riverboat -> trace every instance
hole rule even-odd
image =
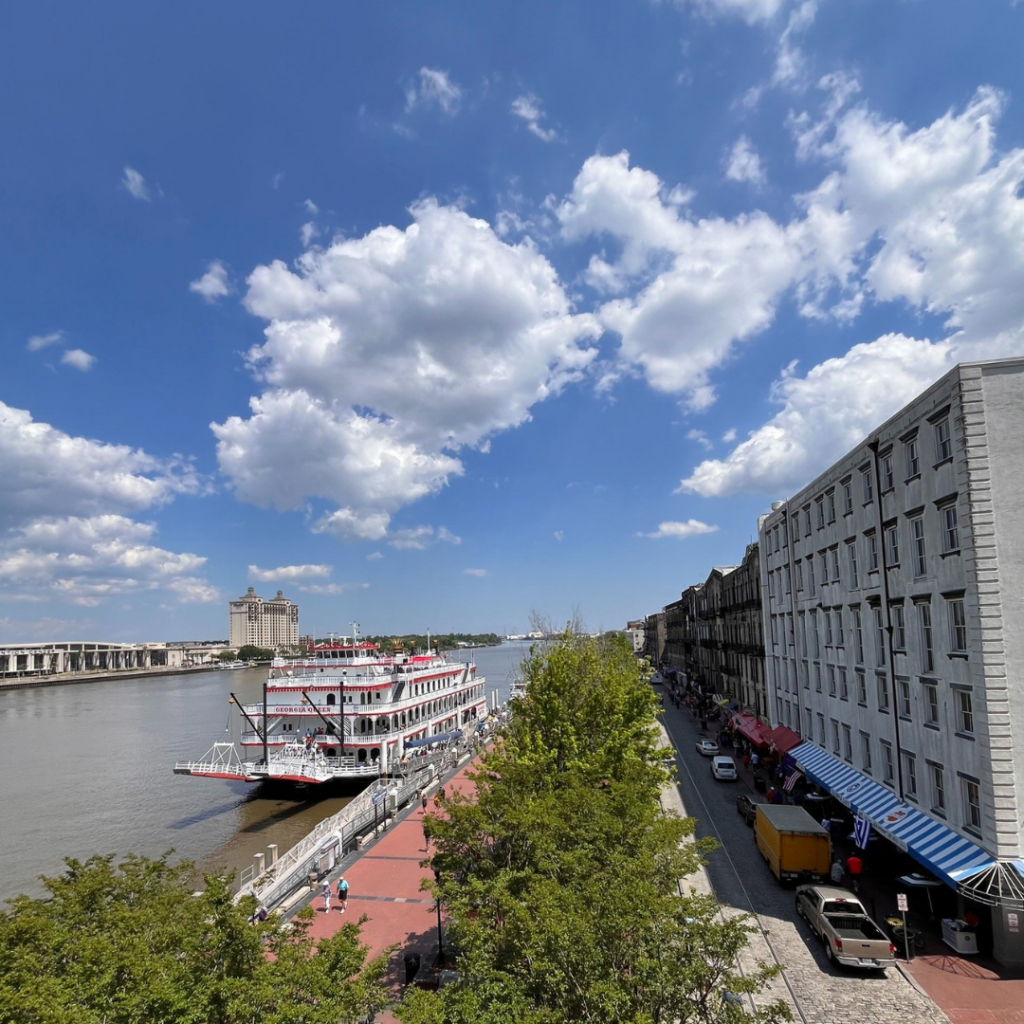
[[[241,754],[234,743],[215,743],[201,760],[175,764],[177,774],[250,781],[275,780],[303,785],[407,773],[484,721],[487,709],[484,677],[476,675],[476,663],[456,661],[442,653],[382,655],[379,645],[354,639],[310,647],[303,657],[273,660],[261,703],[244,705],[231,696],[242,718]]]

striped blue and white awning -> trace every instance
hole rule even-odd
[[[915,807],[899,801],[894,793],[813,744],[803,743],[788,752],[809,778],[847,806],[870,820],[872,826],[953,888],[961,881],[996,864],[996,859],[977,845]]]

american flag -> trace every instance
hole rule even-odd
[[[794,770],[787,778],[783,786],[784,791],[791,792],[795,786],[798,780],[802,777],[802,773],[798,770]]]

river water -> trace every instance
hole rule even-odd
[[[174,762],[199,758],[214,742],[238,736],[237,710],[228,706],[229,692],[235,692],[242,702],[260,702],[265,667],[64,685],[0,692],[0,748],[4,775],[0,788],[0,904],[20,893],[41,894],[38,876],[60,874],[64,857],[84,858],[94,854],[158,856],[168,850],[203,867],[246,868],[254,855],[275,842],[282,854],[324,818],[341,809],[349,797],[266,798],[254,784],[173,775]],[[497,689],[499,700],[507,699],[512,676],[527,653],[526,644],[507,644],[472,652],[489,694]]]

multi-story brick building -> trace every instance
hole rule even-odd
[[[990,923],[995,956],[1006,964],[1024,964],[1024,759],[1015,761],[1014,750],[1024,743],[1024,422],[1024,359],[959,365],[788,501],[777,502],[759,524],[766,661],[771,720],[799,731],[805,743],[791,751],[800,768],[961,894]]]

